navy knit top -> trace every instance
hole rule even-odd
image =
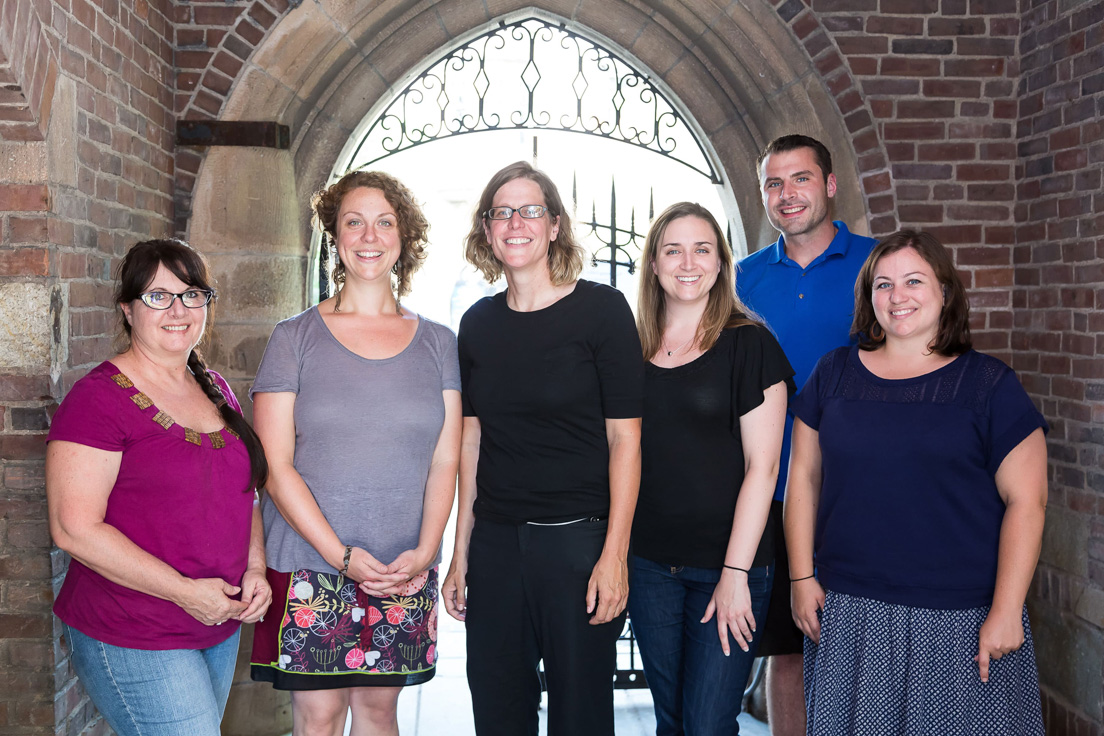
[[[795,415],[819,433],[823,472],[813,551],[819,580],[826,589],[890,603],[936,609],[963,609],[990,605],[995,585],[999,535],[1005,507],[998,493],[994,477],[1005,456],[1037,428],[1049,429],[1011,369],[997,359],[971,350],[935,371],[910,379],[890,380],[877,377],[860,362],[858,347],[844,347],[823,356],[792,406]]]

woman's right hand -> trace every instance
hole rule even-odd
[[[403,573],[388,573],[388,567],[362,548],[358,547],[353,547],[350,554],[348,568],[346,576],[358,583],[362,590],[372,595],[379,597],[387,596],[387,591],[400,583],[405,582],[406,578]]]
[[[825,591],[815,578],[809,578],[791,583],[791,608],[794,621],[798,628],[815,644],[819,644],[820,632],[820,620],[818,614],[825,606]]]
[[[191,616],[202,623],[209,626],[221,624],[231,618],[238,617],[248,608],[247,604],[229,597],[239,594],[242,588],[230,584],[219,578],[188,579],[184,592],[176,602]]]
[[[466,615],[466,563],[460,562],[454,557],[442,586],[441,595],[447,612],[454,618],[460,621],[465,621]]]

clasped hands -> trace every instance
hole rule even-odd
[[[233,585],[220,578],[189,579],[184,592],[177,602],[188,614],[205,625],[220,625],[231,618],[244,623],[255,623],[263,617],[272,600],[272,593],[263,569],[248,568],[244,574],[240,586]],[[240,593],[240,600],[233,598]]]
[[[408,582],[428,568],[437,550],[412,549],[402,552],[389,564],[382,563],[363,548],[353,547],[349,557],[349,563],[346,576],[356,582],[361,590],[370,595],[381,597],[401,594],[404,587]]]

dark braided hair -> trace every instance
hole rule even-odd
[[[205,258],[187,243],[178,239],[159,239],[140,242],[130,249],[118,268],[115,301],[120,304],[134,302],[145,291],[161,265],[190,287],[215,292]],[[188,366],[205,395],[215,404],[226,427],[238,436],[244,443],[250,459],[251,475],[249,487],[243,490],[250,492],[263,487],[268,478],[268,465],[260,439],[245,418],[231,406],[223,392],[214,381],[198,349],[192,349],[188,359]],[[131,325],[124,317],[122,325],[126,338],[130,339]],[[215,302],[213,298],[208,307],[208,320],[212,317]]]

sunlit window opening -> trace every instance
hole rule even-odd
[[[429,255],[403,305],[455,329],[465,310],[478,299],[506,287],[504,279],[490,285],[463,260],[463,245],[481,189],[496,171],[515,160],[527,160],[554,179],[588,256],[583,278],[616,286],[635,307],[638,260],[651,218],[671,203],[690,199],[708,208],[727,229],[739,257],[743,240],[734,199],[705,137],[674,96],[629,55],[606,41],[576,32],[566,22],[527,15],[514,21],[498,23],[427,64],[408,84],[369,113],[337,162],[331,181],[353,169],[375,169],[394,174],[415,193],[431,224]],[[309,285],[314,302],[333,292],[327,273],[332,255],[321,253],[320,238],[314,234]]]

